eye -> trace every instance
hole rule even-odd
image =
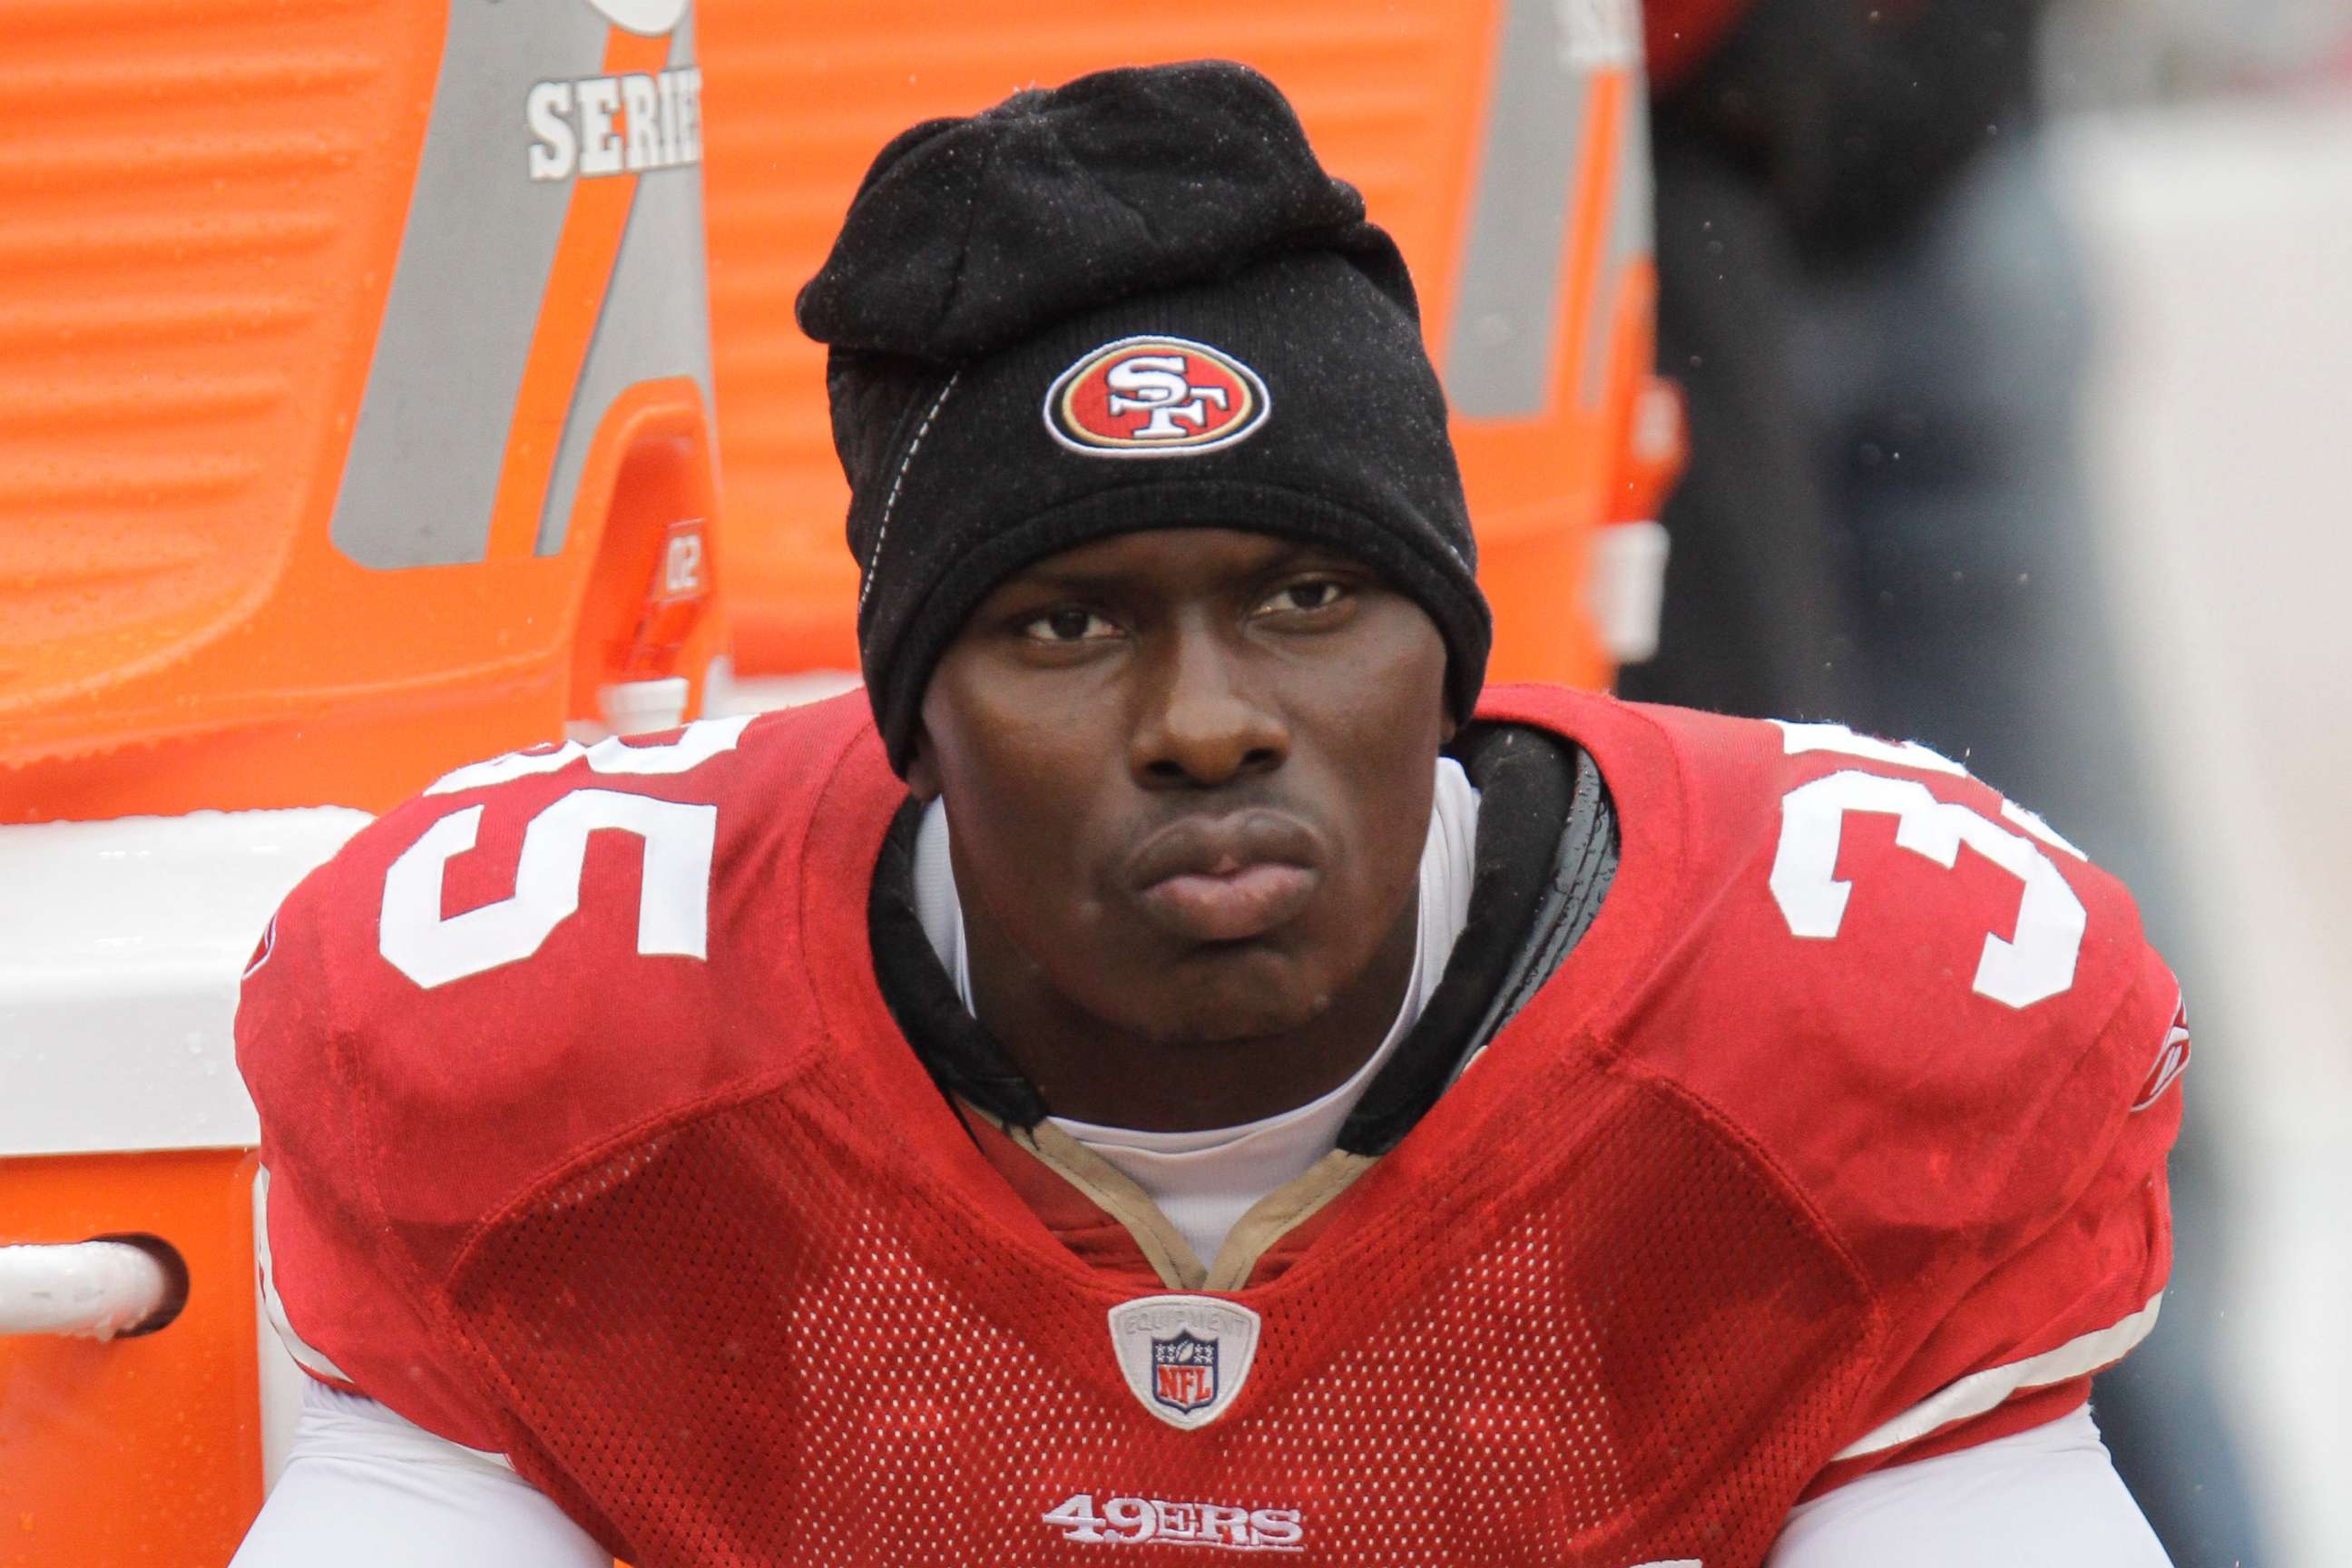
[[[1062,606],[1043,613],[1023,623],[1020,629],[1023,636],[1034,641],[1053,644],[1064,644],[1101,639],[1118,636],[1118,628],[1103,616],[1078,606]]]
[[[1318,577],[1304,579],[1286,584],[1270,595],[1258,607],[1261,614],[1310,614],[1329,609],[1342,601],[1349,595],[1347,585],[1332,578]]]

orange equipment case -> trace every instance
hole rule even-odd
[[[228,0],[85,6],[20,2],[1,7],[19,114],[0,167],[0,822],[332,803],[382,809],[448,766],[597,719],[597,690],[618,680],[681,674],[696,686],[723,631],[709,606],[716,534],[702,542],[697,579],[666,596],[656,579],[673,530],[715,515],[699,186],[689,31],[625,32],[583,0],[508,8],[375,0],[294,9]],[[650,158],[624,138],[616,167],[551,173],[524,132],[529,95],[542,79],[614,79],[667,78]]]
[[[260,1504],[271,1415],[258,1387],[283,1360],[257,1322],[251,1107],[237,1090],[227,1031],[238,967],[278,893],[362,818],[464,761],[554,737],[658,699],[651,728],[691,713],[723,638],[701,206],[699,80],[686,0],[548,0],[527,5],[147,0],[101,5],[7,0],[0,79],[16,106],[0,172],[0,902],[5,945],[39,952],[53,925],[87,933],[47,974],[0,951],[0,1247],[146,1232],[175,1246],[189,1270],[185,1310],[159,1333],[107,1343],[30,1334],[0,1338],[0,1565],[223,1564]],[[91,912],[87,885],[116,879],[158,898]]]

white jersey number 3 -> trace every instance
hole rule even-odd
[[[1793,936],[1819,940],[1834,939],[1842,928],[1852,885],[1834,874],[1846,815],[1862,811],[1896,817],[1895,844],[1949,869],[1964,845],[2018,878],[2023,889],[2012,936],[1987,935],[1973,983],[1974,992],[2017,1009],[2063,993],[2072,985],[2086,925],[2085,908],[2053,864],[2034,844],[1968,807],[1939,800],[1919,781],[1848,769],[1816,779],[1791,790],[1781,801],[1781,828],[1769,880],[1772,894]],[[1874,741],[1837,725],[1780,723],[1789,754],[1822,750],[1876,763],[1964,776],[1959,765],[1920,745]],[[2001,815],[2036,838],[2079,859],[2081,854],[2031,814],[2004,801]]]
[[[578,907],[588,835],[600,828],[635,835],[645,845],[635,943],[638,952],[706,958],[709,892],[718,808],[614,790],[582,787],[560,796],[531,818],[523,835],[512,896],[453,916],[441,913],[447,862],[475,847],[484,806],[467,806],[435,822],[388,869],[380,913],[380,947],[384,958],[422,988],[432,988],[530,957]],[[668,744],[631,746],[614,739],[587,749],[573,743],[544,752],[518,753],[457,770],[424,792],[439,795],[552,771],[583,760],[599,775],[679,774],[735,746],[749,717],[694,724]]]

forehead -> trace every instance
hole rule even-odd
[[[1006,579],[998,590],[1040,588],[1123,588],[1171,594],[1211,590],[1237,579],[1253,578],[1294,565],[1354,563],[1343,552],[1265,533],[1226,528],[1195,527],[1141,531],[1094,541],[1031,563]]]

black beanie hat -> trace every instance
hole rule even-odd
[[[1440,387],[1422,343],[1412,287],[1400,255],[1350,186],[1322,172],[1288,103],[1265,79],[1241,65],[1213,61],[1108,71],[1014,97],[974,118],[926,121],[886,145],[862,181],[829,258],[797,300],[802,330],[830,347],[827,374],[835,446],[851,488],[848,541],[863,569],[858,626],[866,686],[893,766],[904,772],[931,668],[973,609],[1004,578],[1045,557],[1112,533],[1185,525],[1236,528],[1321,543],[1363,561],[1423,605],[1447,643],[1449,706],[1466,718],[1482,684],[1491,630]]]

